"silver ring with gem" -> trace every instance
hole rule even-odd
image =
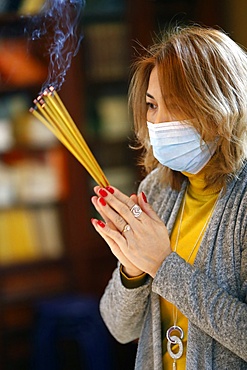
[[[130,210],[134,216],[136,218],[140,217],[140,216],[142,212],[142,210],[139,205],[135,204]]]

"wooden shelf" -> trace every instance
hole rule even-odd
[[[60,294],[71,289],[68,278],[65,273],[65,264],[56,262],[57,263],[40,263],[35,269],[35,262],[31,268],[29,267],[25,269],[23,268],[21,272],[17,273],[17,270],[3,274],[1,274],[1,303],[6,305],[26,301],[31,301],[45,297]]]

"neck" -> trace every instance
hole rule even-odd
[[[182,172],[183,174],[184,175],[188,178],[189,182],[188,190],[198,195],[210,195],[218,193],[221,189],[221,186],[209,185],[206,182],[205,178],[209,171],[210,170],[208,165],[206,165],[199,173],[195,174],[191,174],[187,172]]]

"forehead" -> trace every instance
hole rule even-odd
[[[155,96],[158,92],[159,95],[161,95],[161,91],[160,86],[157,69],[158,68],[154,67],[150,74],[148,86],[148,90],[147,88],[148,93],[154,97],[157,97]]]
[[[150,75],[149,80],[147,91],[147,96],[153,97],[156,100],[161,100],[165,102],[168,102],[172,100],[172,95],[168,93],[167,92],[162,94],[158,73],[157,67],[154,67]]]

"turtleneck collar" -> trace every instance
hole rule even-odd
[[[191,174],[187,172],[181,172],[188,178],[189,184],[189,190],[196,194],[201,195],[212,195],[220,192],[221,188],[220,186],[214,186],[216,185],[206,187],[205,177],[209,169],[208,163],[199,173],[195,174]]]

